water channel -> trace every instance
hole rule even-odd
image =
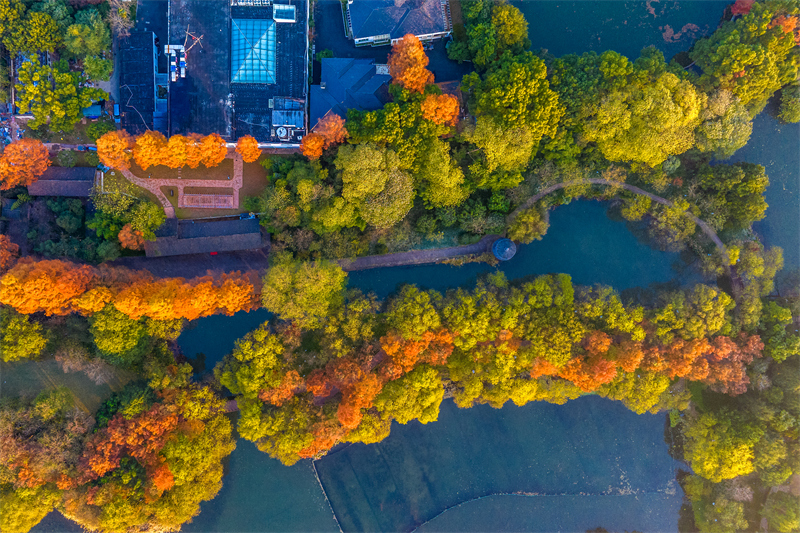
[[[498,410],[484,405],[463,411],[445,400],[438,421],[424,426],[414,421],[405,426],[394,423],[391,436],[377,445],[354,445],[338,450],[313,464],[307,460],[286,468],[241,439],[231,457],[219,496],[202,505],[202,513],[182,530],[202,532],[265,531],[338,531],[331,504],[344,531],[391,530],[448,531],[583,531],[600,526],[609,530],[676,531],[682,495],[673,478],[680,465],[668,456],[663,415],[635,415],[620,404],[595,397],[585,397],[562,406],[535,403],[521,408],[510,405]],[[558,1],[514,2],[527,16],[533,48],[544,47],[556,55],[613,49],[634,59],[645,45],[657,45],[668,58],[689,46],[692,40],[715,29],[727,2],[714,0],[687,2]],[[638,241],[623,223],[609,219],[603,203],[580,200],[552,211],[549,231],[543,240],[521,248],[514,260],[500,267],[510,279],[555,272],[570,273],[575,284],[608,284],[619,290],[670,282],[684,284],[697,279],[682,272],[679,254],[659,252]],[[800,268],[800,149],[800,126],[780,124],[766,111],[756,118],[751,142],[731,159],[765,165],[770,179],[767,218],[754,226],[766,244],[784,247],[787,270]],[[478,276],[493,269],[483,263],[457,267],[442,265],[391,268],[351,273],[349,285],[387,297],[399,284],[412,283],[439,290],[472,285]],[[265,321],[269,314],[263,311],[202,319],[178,339],[186,355],[204,352],[208,369],[232,349],[235,340]],[[78,531],[77,527],[53,512],[34,531]],[[331,505],[316,480],[315,467]]]

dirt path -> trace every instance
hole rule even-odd
[[[546,195],[563,188],[589,183],[597,185],[604,185],[622,188],[638,194],[643,195],[660,204],[670,207],[675,207],[674,203],[666,199],[643,190],[635,186],[620,182],[612,181],[599,178],[585,178],[587,179],[575,180],[556,184],[548,187],[534,196],[530,198],[509,215],[507,219],[509,226],[520,212],[529,208]],[[713,241],[720,253],[729,275],[734,279],[731,271],[729,258],[726,247],[711,226],[691,213],[683,211],[684,215],[691,220]]]

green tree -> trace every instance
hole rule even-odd
[[[788,533],[796,531],[800,528],[800,499],[796,496],[788,492],[778,491],[768,495],[766,504],[760,514],[767,519],[769,531],[776,531],[782,533]]]
[[[115,241],[104,241],[98,245],[96,250],[99,261],[102,262],[115,260],[121,256],[121,249],[119,243]]]
[[[404,285],[398,294],[389,301],[385,315],[386,320],[390,327],[396,330],[406,339],[420,339],[424,333],[438,329],[441,323],[441,319],[438,312],[437,307],[441,300],[441,294],[434,291],[422,291],[413,285]]]
[[[141,231],[146,240],[155,240],[155,236],[154,231],[160,227],[166,220],[166,215],[162,206],[147,200],[140,200],[133,206],[127,219],[133,229],[137,231]]]
[[[12,34],[15,28],[19,26],[19,21],[25,16],[25,4],[19,0],[0,0],[0,40],[8,47],[6,41]]]
[[[464,85],[470,88],[472,99],[475,103],[475,113],[479,116],[491,117],[502,128],[523,128],[530,132],[535,147],[544,135],[552,136],[564,111],[558,100],[558,95],[550,89],[544,61],[528,52],[518,56],[504,55],[481,79],[474,73],[464,78]]]
[[[745,106],[728,90],[719,90],[712,94],[708,99],[707,105],[701,114],[702,123],[698,127],[695,133],[696,148],[704,152],[713,152],[716,159],[725,159],[747,144],[752,132],[753,125],[749,114]]]
[[[0,516],[0,531],[12,533],[26,533],[40,522],[45,516],[51,512],[60,501],[62,492],[51,483],[34,488],[22,488],[14,490],[12,485],[0,485],[0,509],[4,509]]]
[[[767,206],[764,195],[769,182],[763,166],[742,162],[731,165],[703,165],[697,172],[697,180],[704,195],[717,200],[709,210],[714,209],[721,212],[715,212],[717,219],[723,221],[725,229],[742,229],[749,228],[753,222],[758,221],[764,218]]]
[[[321,261],[313,263],[292,262],[290,258],[276,258],[276,263],[271,266],[263,278],[262,303],[266,309],[276,314],[280,319],[295,322],[302,327],[312,329],[319,327],[324,319],[342,304],[347,275],[337,264]]]
[[[21,52],[24,53],[53,52],[60,46],[62,39],[60,30],[55,20],[47,13],[29,11],[25,17],[24,22],[15,24],[10,35],[3,40],[7,49],[14,54]]]
[[[113,364],[132,367],[140,363],[148,347],[146,328],[143,320],[134,320],[117,310],[113,304],[108,304],[100,311],[90,317],[90,330],[94,343],[102,356]]]
[[[82,110],[93,102],[107,97],[106,93],[100,89],[81,86],[80,73],[61,73],[48,66],[42,66],[35,57],[21,66],[18,73],[17,98],[19,107],[24,110],[30,109],[35,118],[27,124],[35,129],[49,121],[49,128],[54,131],[70,131],[82,115]]]
[[[669,389],[670,379],[663,375],[637,369],[633,372],[621,373],[611,382],[601,387],[598,392],[599,395],[620,401],[629,409],[638,414],[642,414],[646,412],[658,412],[660,408],[660,402],[665,392]]]
[[[460,205],[466,198],[468,192],[464,186],[464,175],[461,169],[450,156],[449,145],[445,142],[432,137],[420,152],[419,169],[414,176],[419,194],[428,207],[443,207]]]
[[[800,122],[800,85],[795,84],[785,87],[781,93],[781,103],[779,116],[782,121],[789,123],[793,123]]]
[[[107,26],[98,15],[88,24],[73,24],[67,28],[64,37],[64,44],[68,51],[78,57],[97,56],[101,56],[106,52],[110,50],[111,42],[110,33]]]
[[[64,0],[42,0],[31,5],[30,11],[35,12],[39,12],[47,14],[52,17],[58,26],[59,32],[63,35],[68,26],[73,22],[72,14],[74,10],[71,6],[67,4]]]
[[[652,200],[648,196],[636,194],[629,198],[624,198],[624,202],[621,211],[621,216],[627,220],[634,221],[641,220],[650,209],[652,204]]]
[[[524,16],[518,8],[508,4],[498,4],[492,10],[492,16],[491,21],[496,33],[496,38],[498,46],[500,50],[512,49],[520,51],[527,50],[530,46],[530,42],[528,39],[528,24]]]
[[[265,323],[255,330],[247,334],[244,338],[237,340],[233,351],[225,360],[214,369],[215,376],[223,386],[227,387],[232,393],[250,400],[256,400],[260,391],[276,387],[280,384],[284,367],[282,357],[284,348],[279,338],[270,331],[269,324]]]
[[[41,325],[37,322],[31,321],[29,316],[20,314],[8,308],[0,307],[0,356],[4,362],[15,361],[28,358],[34,359],[38,357],[44,349],[47,343],[47,337]]]
[[[595,143],[608,160],[638,162],[654,167],[673,155],[681,154],[694,146],[694,130],[701,122],[700,113],[705,104],[705,95],[697,91],[690,82],[666,71],[663,55],[653,48],[645,50],[636,62],[629,84],[622,88],[611,90],[601,100],[595,114],[583,126],[583,135],[586,141]]]
[[[534,241],[532,240],[540,240],[547,232],[549,225],[542,217],[539,208],[535,206],[531,208],[523,211],[518,214],[508,228],[508,238],[526,244]]]
[[[110,60],[99,57],[92,56],[84,58],[84,71],[86,75],[90,80],[101,81],[109,81],[113,68],[113,64]]]
[[[710,36],[696,42],[690,54],[691,59],[704,71],[699,81],[702,87],[710,89],[718,88],[731,90],[754,115],[762,109],[772,94],[783,86],[796,81],[800,64],[800,54],[795,46],[793,33],[784,33],[780,25],[772,25],[773,6],[766,3],[758,2],[753,4],[750,12],[734,20],[725,22]]]
[[[694,511],[695,523],[701,533],[727,533],[739,530],[745,530],[748,526],[748,522],[745,518],[744,513],[744,505],[740,502],[735,501],[722,497],[718,497],[711,501],[705,501],[696,505]]]
[[[407,173],[396,170],[389,174],[386,184],[383,190],[377,194],[366,198],[360,209],[360,215],[367,223],[378,228],[389,228],[403,219],[413,206],[413,201],[416,194],[413,187],[413,181]]]
[[[533,134],[529,129],[516,127],[508,128],[503,128],[493,120],[482,116],[477,122],[477,126],[466,128],[464,135],[467,140],[477,146],[480,151],[478,156],[469,167],[469,178],[473,187],[496,190],[514,187],[523,181],[522,172],[527,168],[536,146],[536,141]]]
[[[412,420],[418,420],[423,424],[434,421],[438,419],[440,405],[443,399],[444,391],[438,372],[432,367],[423,364],[396,380],[389,382],[375,399],[375,406],[382,416],[394,418],[401,424],[405,424]]]
[[[686,439],[685,449],[685,457],[695,473],[715,483],[750,473],[754,470],[753,459],[753,447],[761,437],[763,432],[750,424],[746,424],[730,411],[724,410],[716,413],[707,412],[685,421],[684,435]]]

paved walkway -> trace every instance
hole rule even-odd
[[[348,272],[375,268],[436,263],[449,259],[469,255],[482,254],[489,251],[493,242],[501,236],[495,235],[487,235],[475,244],[446,248],[422,250],[417,250],[405,252],[372,256],[359,257],[355,259],[344,259],[337,261],[342,269]]]
[[[241,156],[232,149],[229,149],[226,158],[233,159],[234,165],[234,172],[231,180],[218,180],[184,179],[179,178],[167,179],[139,178],[127,170],[120,171],[129,181],[153,193],[159,200],[165,211],[167,218],[177,218],[172,204],[162,191],[160,187],[178,187],[178,207],[184,207],[183,197],[185,187],[222,188],[233,189],[233,208],[239,208],[239,192],[243,183],[243,161]]]

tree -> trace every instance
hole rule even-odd
[[[121,246],[131,250],[142,250],[144,246],[144,233],[138,230],[134,230],[130,224],[126,224],[119,232],[118,237]]]
[[[529,129],[518,127],[504,128],[492,119],[485,117],[479,117],[476,127],[465,130],[465,138],[477,146],[480,150],[480,157],[469,166],[469,177],[474,187],[496,190],[515,187],[523,180],[522,172],[528,166],[537,142],[533,134]]]
[[[163,157],[159,163],[171,168],[175,169],[183,167],[187,162],[188,145],[192,142],[189,138],[182,135],[172,135],[167,141],[166,147],[163,152]]]
[[[701,123],[700,114],[705,102],[705,95],[699,93],[691,83],[669,72],[659,72],[665,69],[663,55],[653,49],[646,49],[636,63],[635,75],[650,78],[640,85],[634,84],[612,91],[602,99],[595,115],[584,125],[585,140],[595,143],[606,158],[612,161],[641,162],[653,167],[661,163],[671,155],[682,154],[694,145],[694,130]],[[649,66],[652,61],[656,67]]]
[[[539,209],[535,206],[519,213],[508,228],[507,236],[511,239],[526,244],[536,240],[540,240],[547,232],[549,225],[542,217]]]
[[[435,94],[428,94],[422,102],[421,107],[423,117],[428,120],[440,125],[455,126],[457,123],[460,110],[460,105],[458,99],[452,95],[446,94],[437,95]]]
[[[145,200],[139,200],[133,207],[128,218],[131,228],[135,231],[141,232],[144,240],[154,240],[155,236],[154,231],[160,227],[166,220],[166,215],[161,205]]]
[[[125,170],[129,169],[132,156],[133,138],[124,130],[110,131],[99,137],[96,141],[99,159],[104,165],[114,169]]]
[[[213,133],[202,138],[200,145],[203,155],[202,163],[208,168],[211,168],[219,165],[227,156],[227,147],[226,143],[219,134]]]
[[[777,531],[781,533],[788,533],[800,529],[800,502],[796,496],[790,493],[781,491],[777,491],[768,495],[766,503],[761,513],[768,521],[768,529],[771,531]]]
[[[325,145],[325,139],[319,134],[312,132],[304,136],[301,142],[301,150],[304,156],[305,156],[311,160],[319,159],[322,155]]]
[[[703,193],[709,197],[717,200],[708,211],[715,210],[714,214],[716,218],[722,222],[722,226],[727,229],[742,229],[749,228],[753,222],[763,219],[767,206],[764,195],[769,182],[763,166],[742,162],[732,165],[702,165],[698,171],[698,183]]]
[[[553,136],[559,121],[564,112],[563,107],[559,104],[557,94],[551,90],[546,77],[546,66],[542,60],[529,53],[514,57],[506,55],[488,71],[482,81],[475,72],[465,79],[465,85],[469,86],[475,102],[476,115],[489,117],[504,129],[525,128],[530,132],[534,146],[538,144],[543,135]]]
[[[95,344],[103,357],[113,364],[132,367],[138,364],[144,355],[147,348],[147,342],[146,327],[142,320],[134,320],[122,313],[113,304],[106,306],[100,311],[90,317],[90,331]]]
[[[25,138],[13,142],[6,147],[0,158],[0,190],[5,190],[20,186],[26,186],[36,181],[50,165],[49,152],[42,142],[34,139]]]
[[[704,71],[699,81],[701,86],[708,89],[719,88],[732,91],[753,115],[760,111],[774,92],[797,79],[800,60],[792,33],[785,33],[780,25],[773,25],[773,6],[760,2],[752,3],[749,11],[741,10],[742,16],[734,20],[725,22],[711,35],[696,42],[690,54],[691,59]]]
[[[315,133],[321,136],[324,140],[326,149],[344,142],[348,135],[345,125],[345,119],[334,113],[329,113],[321,119],[313,129]]]
[[[0,274],[5,273],[8,269],[12,267],[19,255],[19,246],[12,242],[7,235],[0,235]]]
[[[733,413],[724,410],[717,413],[704,413],[685,422],[684,436],[686,436],[685,457],[695,473],[715,483],[753,472],[753,447],[761,436],[761,431],[739,420]]]
[[[4,40],[5,46],[13,53],[23,53],[54,52],[62,42],[61,32],[55,20],[48,13],[29,11],[25,17],[25,21],[15,25],[10,36]]]
[[[0,303],[11,306],[20,313],[27,314],[42,312],[49,316],[67,314],[71,311],[70,304],[72,300],[86,292],[95,279],[95,271],[87,265],[79,266],[65,261],[53,260],[42,260],[36,262],[20,261],[4,275],[0,284]]]
[[[378,228],[389,228],[403,219],[413,206],[413,201],[416,194],[413,187],[413,181],[408,174],[399,170],[393,170],[388,176],[385,187],[378,194],[367,197],[364,201],[359,211],[362,218],[369,224]]]
[[[360,144],[354,147],[350,145],[344,145],[339,148],[335,162],[336,167],[342,171],[342,179],[344,183],[342,194],[344,198],[350,201],[362,200],[380,193],[385,187],[391,174],[397,172],[400,166],[399,158],[393,150],[380,148],[372,144]]]
[[[313,329],[319,327],[324,319],[342,303],[347,276],[338,265],[326,262],[306,263],[293,262],[289,260],[281,260],[269,268],[263,279],[262,304],[268,310],[275,313],[283,320],[292,321],[305,328]]]
[[[463,172],[456,162],[451,157],[448,143],[432,137],[420,151],[419,170],[414,176],[419,194],[428,207],[438,207],[457,206],[465,200],[468,194],[464,181],[464,176]]]
[[[83,77],[77,72],[65,72],[40,64],[38,58],[34,58],[22,64],[18,72],[18,84],[16,85],[18,106],[24,110],[30,109],[35,118],[27,123],[31,128],[36,129],[49,122],[49,130],[54,131],[71,131],[75,124],[82,116],[82,110],[91,105],[95,101],[107,98],[107,93],[99,88],[83,86]]]
[[[433,291],[420,291],[415,285],[404,285],[398,294],[390,300],[385,315],[386,320],[390,327],[400,333],[403,338],[413,340],[421,339],[426,332],[433,331],[439,328],[441,321],[437,306],[441,301],[441,294]]]
[[[793,123],[800,122],[800,85],[791,85],[784,88],[781,93],[781,103],[779,117],[781,120],[787,123]]]
[[[157,131],[148,131],[138,136],[137,135],[133,149],[133,158],[137,165],[145,171],[151,166],[160,165],[165,159],[167,155],[167,141],[163,134]]]
[[[379,413],[384,417],[391,417],[403,425],[415,419],[424,424],[438,420],[440,405],[443,399],[444,391],[438,372],[432,367],[428,365],[420,365],[400,378],[387,384],[375,399],[374,403]]]
[[[31,322],[28,316],[17,313],[12,310],[0,307],[0,355],[5,363],[27,358],[35,359],[40,355],[47,343],[47,338],[41,325],[37,322]]]
[[[241,156],[244,162],[248,163],[257,161],[262,153],[258,145],[258,141],[253,137],[249,135],[245,135],[237,140],[236,152]]]
[[[695,133],[695,142],[698,149],[705,152],[713,152],[716,159],[726,159],[739,149],[745,146],[751,135],[753,126],[750,116],[746,108],[730,91],[720,90],[710,96],[706,107],[701,114],[702,123],[698,127]]]
[[[530,44],[528,40],[528,24],[524,16],[519,9],[509,4],[500,4],[493,7],[491,22],[496,32],[496,38],[498,46],[501,51],[508,49],[525,50],[529,48]]]
[[[67,28],[64,37],[64,44],[68,51],[78,57],[97,56],[102,56],[105,52],[110,50],[111,44],[111,39],[109,30],[98,14],[89,24],[73,24]]]
[[[433,74],[426,68],[429,62],[428,58],[419,39],[412,34],[407,34],[394,45],[388,59],[389,71],[392,78],[392,82],[412,92],[423,92],[427,84],[433,83]]]
[[[257,399],[262,392],[280,386],[284,365],[282,356],[284,352],[284,347],[278,337],[270,331],[269,323],[265,323],[236,342],[234,349],[214,371],[216,377],[222,385],[226,387],[234,394],[239,395],[251,400]]]
[[[0,40],[10,49],[6,41],[11,35],[14,29],[20,24],[19,21],[24,17],[26,8],[24,3],[18,0],[0,0]]]

